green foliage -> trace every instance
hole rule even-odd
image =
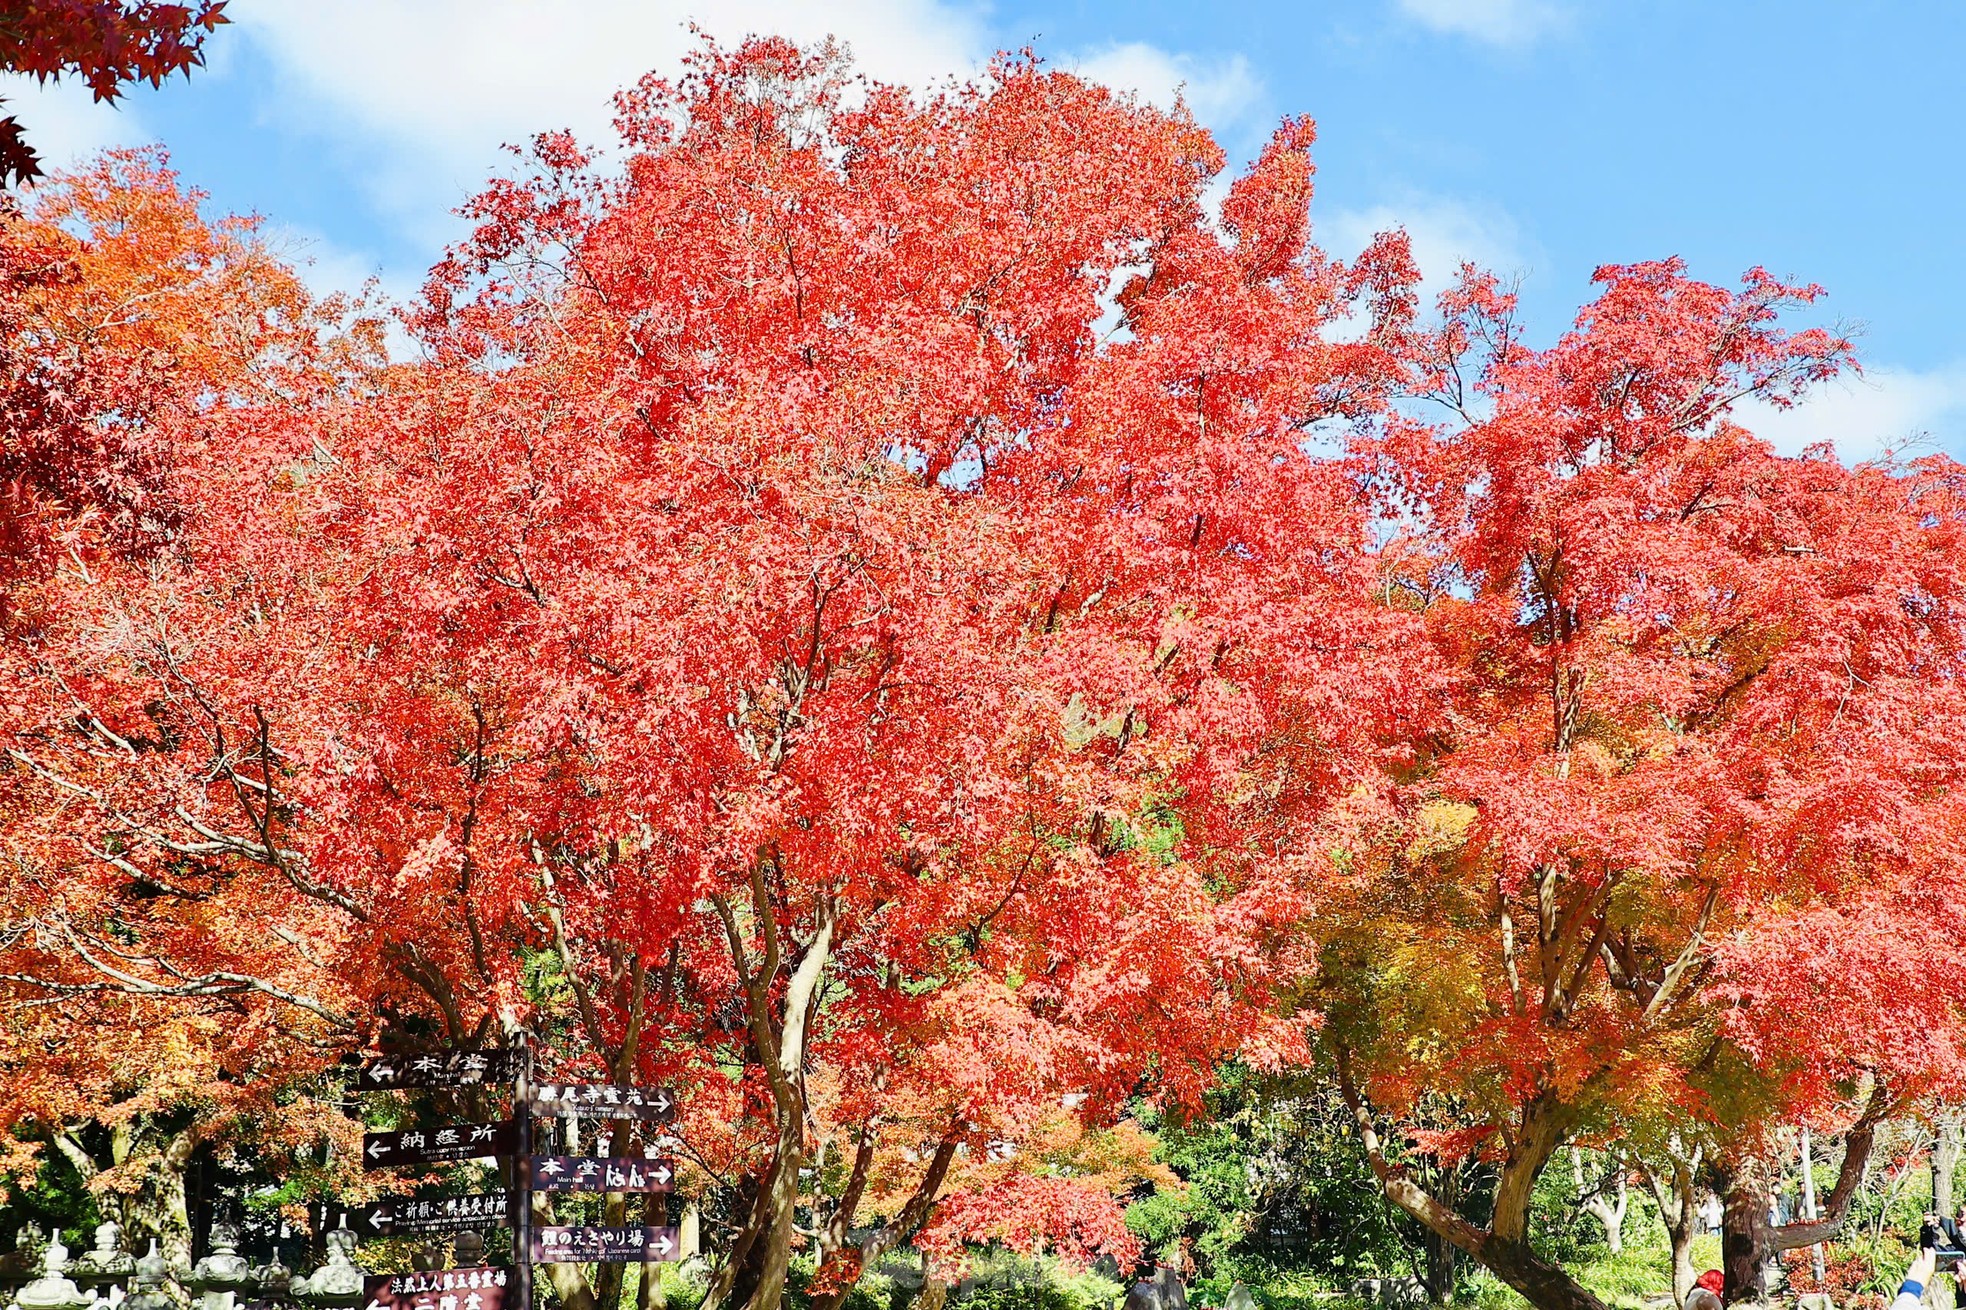
[[[1419,1236],[1390,1208],[1368,1169],[1345,1107],[1328,1085],[1312,1076],[1286,1080],[1266,1079],[1230,1066],[1209,1098],[1206,1114],[1189,1123],[1164,1122],[1147,1106],[1137,1110],[1145,1126],[1161,1136],[1160,1157],[1190,1185],[1180,1196],[1154,1192],[1128,1207],[1127,1224],[1153,1254],[1174,1257],[1183,1239],[1191,1243],[1203,1299],[1219,1300],[1236,1280],[1256,1288],[1292,1284],[1295,1271],[1318,1270],[1314,1289],[1328,1293],[1366,1275],[1409,1275]]]

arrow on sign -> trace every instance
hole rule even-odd
[[[516,1135],[511,1120],[493,1123],[454,1125],[433,1129],[410,1129],[394,1132],[364,1134],[364,1167],[372,1169],[397,1165],[452,1162],[513,1154]]]

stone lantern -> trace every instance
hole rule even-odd
[[[249,1269],[246,1261],[237,1252],[240,1235],[238,1228],[233,1224],[222,1223],[214,1225],[211,1232],[212,1251],[194,1265],[188,1281],[191,1288],[202,1293],[204,1310],[233,1310],[236,1291],[246,1286],[249,1279]]]
[[[20,1310],[74,1310],[94,1300],[67,1277],[68,1253],[57,1232],[51,1240],[44,1259],[42,1276],[28,1283],[20,1289],[14,1301]]]
[[[153,1239],[148,1253],[136,1261],[130,1293],[123,1301],[120,1310],[177,1310],[177,1303],[168,1290],[168,1265]]]
[[[95,1228],[93,1249],[76,1260],[73,1273],[80,1285],[106,1290],[110,1285],[127,1282],[135,1272],[136,1261],[122,1246],[123,1228],[114,1221],[106,1221]]]
[[[293,1294],[311,1305],[326,1307],[345,1307],[360,1303],[364,1286],[364,1271],[353,1261],[357,1235],[346,1228],[345,1225],[326,1233],[327,1262],[307,1278],[294,1280]]]

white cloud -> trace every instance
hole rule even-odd
[[[1416,194],[1396,204],[1382,204],[1362,209],[1344,209],[1318,216],[1317,241],[1333,256],[1349,260],[1357,255],[1377,233],[1397,228],[1406,230],[1421,277],[1421,307],[1431,308],[1434,297],[1454,283],[1460,264],[1469,261],[1506,279],[1531,272],[1539,252],[1505,211],[1491,204]]]
[[[45,169],[75,166],[108,147],[149,143],[154,138],[132,110],[115,104],[94,102],[87,86],[79,81],[40,83],[29,77],[0,74],[0,95],[6,102],[0,113],[19,118],[27,143],[41,155]]]
[[[1825,384],[1801,404],[1786,411],[1756,402],[1740,406],[1735,419],[1788,455],[1814,444],[1829,442],[1846,464],[1874,458],[1888,450],[1909,456],[1942,451],[1966,458],[1966,361],[1932,370],[1920,371],[1884,365],[1866,369],[1862,376],[1849,374]]]
[[[590,0],[579,6],[546,0],[291,0],[241,8],[234,18],[247,43],[275,63],[288,92],[266,110],[295,132],[324,133],[347,151],[373,204],[408,236],[432,252],[462,231],[447,212],[505,166],[498,148],[548,129],[569,128],[589,146],[611,140],[612,96],[652,69],[673,75],[698,42],[693,22],[728,47],[751,33],[773,33],[807,44],[832,36],[848,45],[858,71],[876,79],[920,86],[979,73],[995,48],[982,0],[739,0]],[[1164,104],[1182,84],[1197,116],[1215,126],[1238,122],[1260,98],[1260,84],[1243,58],[1203,61],[1134,43],[1095,52],[1076,62],[1086,73]]]
[[[344,133],[391,144],[411,170],[445,169],[443,184],[472,189],[498,163],[497,147],[549,129],[570,128],[586,143],[605,143],[612,115],[612,95],[653,68],[673,73],[696,43],[692,21],[728,45],[753,32],[772,32],[808,43],[833,34],[850,45],[860,69],[881,79],[913,81],[972,70],[985,47],[975,13],[930,0],[860,0],[822,7],[791,0],[719,0],[714,5],[660,0],[590,0],[578,7],[542,0],[311,0],[242,8],[234,19],[250,40],[272,57],[301,94],[287,111],[301,116],[316,106],[331,107]]]
[[[1497,46],[1520,46],[1567,26],[1573,16],[1570,6],[1558,0],[1396,0],[1402,14],[1437,32],[1463,36]]]
[[[1246,58],[1238,55],[1204,61],[1186,53],[1172,54],[1140,42],[1112,45],[1096,52],[1082,53],[1064,66],[1083,77],[1112,87],[1132,90],[1148,103],[1168,109],[1181,97],[1198,120],[1221,134],[1231,132],[1260,110],[1265,99],[1263,83]]]

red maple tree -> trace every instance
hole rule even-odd
[[[1527,1244],[1533,1182],[1562,1143],[1670,1122],[1709,1142],[1732,1174],[1727,1241],[1730,1297],[1758,1296],[1759,1265],[1769,1248],[1810,1243],[1840,1222],[1881,1114],[1959,1076],[1960,1002],[1957,789],[1966,778],[1966,703],[1958,679],[1966,585],[1960,467],[1944,460],[1844,468],[1824,449],[1784,459],[1733,421],[1733,407],[1749,396],[1784,405],[1848,360],[1848,344],[1823,330],[1783,331],[1777,314],[1816,295],[1754,271],[1732,292],[1665,262],[1599,270],[1603,291],[1553,349],[1523,346],[1508,295],[1476,273],[1444,301],[1450,319],[1423,366],[1419,390],[1453,414],[1443,426],[1400,423],[1360,451],[1361,471],[1384,489],[1386,593],[1422,614],[1449,708],[1421,740],[1408,820],[1349,848],[1324,918],[1324,1038],[1390,1198],[1544,1306],[1597,1304]],[[1397,1115],[1424,1090],[1448,1094],[1471,1116],[1470,1143],[1501,1170],[1492,1221],[1477,1224],[1423,1191],[1381,1149],[1381,1111]],[[1757,1148],[1766,1125],[1838,1116],[1854,1127],[1823,1221],[1770,1232]]]

